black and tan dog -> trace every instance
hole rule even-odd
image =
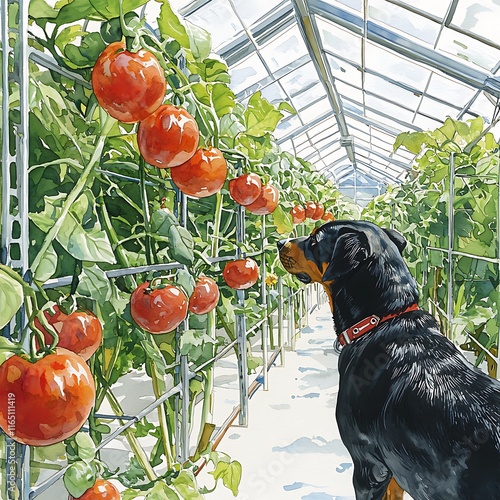
[[[416,284],[401,256],[406,243],[400,234],[363,221],[335,221],[319,227],[310,236],[278,242],[280,259],[286,269],[304,283],[320,282],[330,298],[335,328],[342,348],[339,359],[340,383],[336,416],[342,439],[354,462],[354,484],[357,500],[373,500],[402,498],[403,493],[394,480],[416,500],[500,500],[500,383],[470,365],[456,347],[440,333],[438,324],[432,316],[417,307],[418,295]]]

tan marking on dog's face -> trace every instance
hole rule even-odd
[[[292,240],[287,242],[279,251],[280,260],[285,269],[290,273],[293,274],[305,273],[310,277],[311,281],[321,283],[324,270],[320,270],[314,262],[306,259],[303,251],[298,247],[297,243]]]

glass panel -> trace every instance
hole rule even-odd
[[[319,79],[313,63],[309,62],[303,66],[282,77],[280,81],[287,92],[291,96],[301,92],[303,88],[319,82]]]
[[[268,76],[267,70],[257,54],[255,53],[250,56],[231,68],[230,70],[231,82],[231,89],[237,94],[239,93]]]
[[[440,103],[432,99],[428,98],[424,98],[418,112],[429,115],[438,119],[444,120],[446,116],[454,117],[459,113],[459,109],[451,106]]]
[[[383,100],[370,95],[365,96],[366,102],[366,106],[386,115],[390,117],[394,117],[401,121],[404,121],[410,123],[413,117],[413,111],[406,109],[401,106],[387,102]]]
[[[190,21],[210,32],[212,37],[212,48],[215,50],[236,35],[243,32],[243,27],[241,23],[232,8],[230,3],[224,0],[212,0],[195,11],[189,18]]]
[[[389,7],[385,0],[370,0],[368,9],[369,17],[401,32],[406,35],[409,35],[429,44],[434,45],[439,32],[440,24],[418,15],[396,5],[391,4]]]
[[[299,26],[295,25],[261,48],[261,54],[268,65],[271,71],[275,71],[285,66],[308,53],[302,37],[298,27]]]
[[[334,54],[338,54],[342,56],[342,58],[349,60],[357,64],[361,64],[361,37],[358,36],[350,32],[340,28],[336,25],[318,16],[316,18],[322,44],[324,48]]]
[[[272,10],[282,2],[282,0],[253,0],[250,2],[247,0],[233,0],[233,3],[237,12],[246,26],[249,27],[256,21]]]
[[[498,26],[498,22],[500,14],[500,5],[495,0],[481,0],[480,2],[476,0],[459,0],[452,22],[457,25],[466,30],[479,35],[492,41],[497,44],[500,44],[500,32]]]
[[[279,102],[287,100],[287,96],[279,83],[275,82],[267,86],[262,89],[262,96],[266,98],[269,101],[275,104],[279,104]]]
[[[338,81],[336,83],[336,87],[343,99],[347,98],[362,104],[363,98],[363,94],[361,90],[351,85]]]
[[[484,93],[481,93],[476,99],[471,106],[470,109],[472,112],[484,117],[491,119],[494,110],[494,106],[485,95]]]
[[[292,99],[293,105],[299,110],[308,105],[312,102],[326,96],[325,89],[321,83],[317,83],[317,84],[310,88],[308,88],[299,94],[295,95]]]
[[[457,32],[448,28],[444,28],[437,46],[439,50],[486,69],[491,70],[500,59],[500,50],[489,46],[470,37]]]
[[[332,75],[337,81],[341,81],[346,82],[359,88],[363,87],[361,78],[362,74],[359,69],[351,64],[333,56],[327,52],[327,59],[329,63]]]
[[[412,7],[416,6],[420,9],[426,12],[442,18],[444,17],[448,9],[451,0],[438,0],[440,1],[432,0],[419,0],[418,4],[413,0],[404,0],[400,3],[406,4]]]
[[[413,123],[419,127],[423,130],[433,130],[443,125],[443,121],[441,121],[435,120],[420,114],[417,114],[416,118],[415,118]]]
[[[384,75],[395,81],[400,81],[409,85],[419,91],[423,91],[431,73],[430,70],[418,64],[412,62],[389,51],[378,47],[371,43],[366,43],[366,54],[367,68],[374,70],[375,73],[379,73],[382,68]]]
[[[386,96],[398,103],[403,104],[407,107],[414,109],[417,107],[420,101],[420,96],[410,91],[389,82],[380,77],[367,73],[365,76],[365,90],[381,96]]]
[[[346,6],[358,11],[361,11],[363,3],[363,1],[361,0],[325,0],[325,3],[335,6],[342,6],[340,7]]]
[[[309,145],[306,147],[301,149],[297,149],[296,155],[300,158],[305,158],[311,155],[313,155],[317,152],[315,148],[310,145]]]
[[[274,135],[276,139],[279,139],[290,134],[295,130],[301,127],[302,123],[297,115],[295,115],[285,120],[282,120],[278,125],[273,135]]]
[[[303,123],[309,123],[319,117],[323,116],[328,113],[332,112],[328,99],[325,98],[302,110],[301,109],[300,114]]]
[[[473,96],[475,94],[476,90],[460,83],[434,73],[433,72],[427,91],[428,94],[457,105],[462,106],[466,104]]]

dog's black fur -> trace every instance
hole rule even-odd
[[[379,325],[372,331],[342,348],[339,360],[340,383],[336,415],[341,436],[352,457],[354,465],[354,484],[357,500],[381,500],[392,476],[415,500],[500,500],[500,382],[489,377],[471,365],[454,345],[440,333],[437,321],[423,309],[404,313]],[[303,268],[294,274],[294,258],[287,258],[287,245],[296,245],[307,261],[312,261],[322,275],[322,282],[330,297],[334,311],[334,324],[338,333],[374,313],[380,317],[400,312],[418,301],[417,286],[400,254],[407,243],[399,233],[362,221],[335,221],[322,226],[309,237],[280,243],[280,256],[285,268],[304,282],[312,281]]]

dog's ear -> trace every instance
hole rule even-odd
[[[352,271],[368,258],[370,254],[370,246],[366,235],[362,232],[357,232],[349,231],[339,236],[336,241],[330,262],[322,278],[323,282],[334,280]]]
[[[407,242],[405,238],[397,231],[393,229],[383,229],[389,237],[393,243],[395,243],[401,254],[402,254],[407,245]]]

